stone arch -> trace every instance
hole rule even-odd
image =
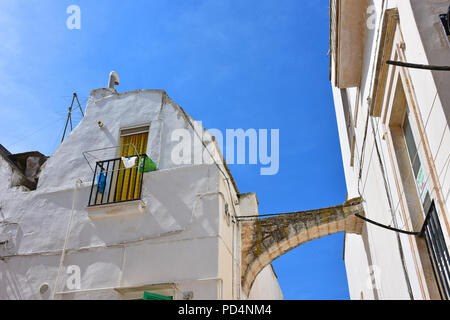
[[[241,224],[241,283],[244,293],[248,295],[256,277],[263,268],[280,256],[306,242],[325,236],[344,231],[351,233],[361,234],[362,226],[364,222],[355,216],[356,213],[364,215],[363,208],[360,197],[348,201],[342,205],[302,212],[295,212],[288,214],[280,215],[262,219],[253,219],[242,217]]]

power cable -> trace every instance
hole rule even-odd
[[[305,214],[309,214],[323,210],[321,209],[314,209],[312,210],[307,210],[295,212],[281,213],[269,214],[255,215],[245,216],[241,216],[237,217],[237,220],[248,220],[246,219],[261,220],[258,218],[265,217],[273,217],[290,215]],[[325,208],[323,209],[342,208],[347,208],[355,205],[354,203],[350,203],[350,204],[339,205],[337,206]]]
[[[387,60],[385,64],[410,68],[437,71],[450,71],[450,66],[443,66],[429,65],[419,64],[409,63],[398,61]]]

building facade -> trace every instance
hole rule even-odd
[[[366,219],[361,235],[346,234],[344,255],[351,299],[449,299],[450,293],[449,253],[450,237],[450,90],[450,56],[448,16],[449,0],[331,0],[330,8],[330,74],[347,188],[348,198],[361,197]]]
[[[250,291],[242,292],[240,277],[240,232],[236,217],[258,214],[258,205],[255,193],[240,194],[212,135],[190,117],[161,90],[142,90],[118,93],[110,83],[109,87],[92,91],[82,120],[49,158],[37,153],[12,155],[2,147],[0,156],[0,299],[267,299],[282,299],[282,293],[271,265],[267,265],[257,276]],[[189,161],[180,163],[173,160],[178,140],[174,140],[174,133],[178,130],[192,148]]]

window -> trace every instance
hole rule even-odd
[[[407,116],[406,114],[405,119],[403,126],[403,131],[407,148],[409,157],[411,162],[415,178],[416,177],[417,178],[421,165],[420,161],[418,157],[416,144],[412,132],[408,118],[408,114]]]
[[[429,205],[429,194],[427,189],[426,191],[424,170],[421,163],[417,148],[417,144],[414,137],[409,120],[409,115],[407,112],[402,128],[406,146],[411,166],[420,198],[422,203],[424,206],[424,210],[426,213],[428,209],[425,205]]]
[[[414,178],[416,188],[418,197],[422,206],[423,212],[426,215],[423,226],[423,234],[425,241],[428,256],[430,260],[432,272],[437,285],[437,289],[441,298],[447,300],[450,298],[450,287],[449,255],[434,203],[430,196],[428,188],[426,185],[425,176],[428,176],[421,161],[418,149],[417,139],[415,139],[410,120],[410,115],[408,109],[406,109],[406,114],[403,122],[402,129],[409,160],[410,170],[411,174]]]
[[[135,128],[127,129],[122,129],[121,132],[120,142],[121,148],[121,152],[120,156],[124,156],[125,157],[133,155],[140,154],[145,154],[147,146],[148,138],[149,126],[143,126]]]
[[[428,163],[424,153],[424,142],[417,126],[417,122],[411,106],[405,91],[405,84],[400,74],[397,74],[392,82],[392,99],[387,107],[386,118],[390,133],[387,140],[391,140],[392,144],[388,143],[391,148],[394,172],[398,178],[397,190],[398,194],[398,204],[395,205],[394,210],[399,209],[408,230],[420,231],[426,220],[426,216],[432,203],[431,190],[433,190],[432,179],[427,180],[429,171]],[[440,299],[439,284],[436,280],[437,269],[435,263],[431,260],[432,256],[426,237],[413,237],[410,241],[418,278],[421,285],[423,296],[432,299]]]
[[[111,209],[109,205],[113,203],[121,203],[122,208],[121,212],[142,212],[142,208],[141,204],[131,202],[123,203],[133,200],[140,200],[143,180],[143,173],[156,170],[156,165],[151,159],[146,156],[149,126],[141,126],[139,127],[123,129],[120,132],[120,145],[117,153],[115,159],[103,159],[96,162],[94,173],[88,204],[91,217],[104,216],[102,215],[118,211],[115,209]]]
[[[424,223],[423,235],[425,239],[426,246],[429,258],[432,266],[433,274],[441,299],[447,300],[450,299],[450,258],[434,203],[431,198],[425,182],[425,172],[421,162],[416,141],[413,134],[409,118],[409,114],[407,111],[403,125],[403,133],[410,161],[412,173],[415,179],[418,195],[422,205],[423,211],[426,215]]]
[[[440,15],[440,19],[444,28],[444,30],[446,34],[450,41],[450,5],[446,14],[442,14]]]
[[[149,126],[141,126],[143,127],[138,127],[121,130],[120,145],[121,145],[120,152],[120,158],[126,158],[131,159],[132,157],[136,157],[140,158],[146,154],[147,147]],[[137,199],[140,193],[140,185],[136,182],[140,181],[142,172],[139,172],[137,166],[127,170],[122,160],[119,162],[118,181],[117,185],[121,187],[116,193],[116,197],[115,201],[123,201]]]

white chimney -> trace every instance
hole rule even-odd
[[[108,88],[114,88],[115,85],[119,85],[119,77],[117,73],[115,71],[111,71],[109,75]]]

